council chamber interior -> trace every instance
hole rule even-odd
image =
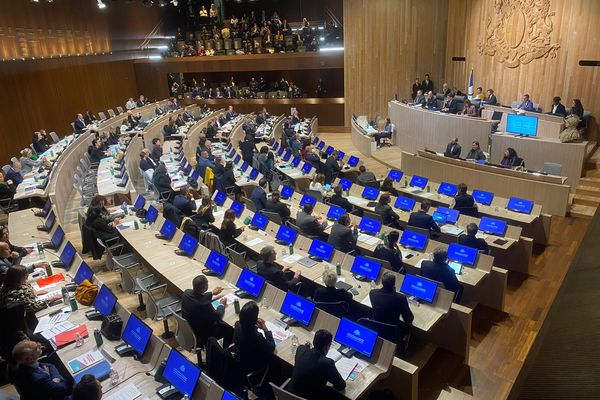
[[[600,2],[585,0],[169,0],[0,0],[0,151],[3,156],[0,189],[0,399],[209,399],[313,399],[426,400],[600,398],[597,290],[600,181],[598,65]]]

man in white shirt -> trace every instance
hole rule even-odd
[[[129,99],[126,103],[126,108],[127,110],[131,110],[135,108],[136,108],[136,102],[132,99],[134,98],[129,98]]]

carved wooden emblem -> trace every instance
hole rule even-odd
[[[555,58],[559,45],[551,42],[551,34],[553,30],[553,24],[551,18],[555,13],[550,11],[550,0],[494,0],[494,15],[488,17],[486,23],[486,31],[483,39],[478,45],[479,54],[492,56],[511,69],[523,64],[527,64],[533,60],[548,56]]]

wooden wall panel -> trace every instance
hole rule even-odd
[[[349,126],[352,113],[371,116],[378,114],[385,117],[387,110],[387,103],[397,93],[400,98],[409,98],[412,83],[417,76],[422,79],[427,72],[437,86],[443,75],[445,54],[448,6],[447,0],[422,1],[418,0],[345,0],[343,12],[344,18],[344,34],[345,124]]]
[[[585,109],[590,111],[596,116],[600,115],[600,67],[583,67],[578,65],[579,60],[600,60],[600,25],[597,20],[600,15],[600,2],[595,0],[549,0],[550,9],[555,15],[549,18],[552,22],[551,43],[557,43],[560,47],[556,53],[556,57],[540,58],[511,69],[493,57],[479,54],[478,45],[484,36],[487,18],[495,14],[494,2],[486,0],[449,0],[448,20],[453,22],[447,28],[447,44],[445,62],[445,79],[452,86],[465,90],[470,69],[474,68],[475,86],[494,89],[503,104],[509,104],[514,100],[520,99],[523,93],[530,93],[534,102],[541,104],[545,110],[549,109],[553,96],[558,95],[563,99],[563,104],[570,106],[572,98],[580,98]],[[520,37],[519,24],[511,24],[506,33],[507,37]],[[589,139],[597,140],[599,136],[597,122],[593,120],[589,132]],[[466,62],[454,62],[450,59],[454,56],[466,56]],[[546,0],[537,3],[543,4]],[[529,35],[526,29],[525,35]]]

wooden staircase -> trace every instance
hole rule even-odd
[[[596,147],[592,155],[589,157],[584,165],[584,176],[580,178],[579,183],[574,194],[571,195],[571,204],[569,214],[573,217],[590,218],[595,214],[596,210],[600,205],[600,148]]]

